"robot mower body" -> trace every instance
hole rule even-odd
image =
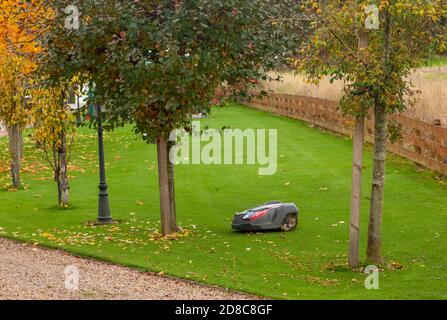
[[[251,232],[258,231],[276,230],[287,231],[292,231],[297,227],[299,210],[294,203],[284,203],[276,201],[272,201],[265,204],[265,205],[249,209],[241,213],[237,213],[234,217],[232,224],[232,228],[239,231]]]

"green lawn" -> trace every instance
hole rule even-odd
[[[71,209],[61,211],[55,207],[56,187],[48,172],[27,143],[24,179],[27,190],[12,191],[4,187],[0,192],[0,235],[52,247],[61,247],[72,252],[142,269],[280,299],[447,299],[447,293],[447,187],[444,180],[435,180],[429,172],[418,172],[407,161],[394,157],[389,161],[383,227],[383,243],[386,265],[380,279],[380,290],[367,291],[364,286],[365,275],[348,269],[345,265],[348,239],[351,165],[351,141],[310,128],[304,123],[236,105],[215,109],[211,118],[203,120],[203,126],[241,128],[278,128],[278,173],[273,176],[258,176],[256,166],[177,166],[176,187],[179,223],[191,232],[183,238],[159,241],[155,232],[159,219],[155,147],[138,140],[129,126],[106,135],[108,177],[112,213],[115,219],[123,220],[119,225],[104,227],[90,227],[85,222],[95,219],[97,202],[96,138],[92,130],[82,129],[73,153],[71,191]],[[231,231],[230,222],[235,212],[272,199],[296,202],[301,211],[299,229],[290,233],[241,234]],[[366,155],[361,248],[364,257],[371,169],[371,150]],[[0,140],[1,161],[0,186],[10,182],[6,170],[6,138]]]
[[[435,56],[430,59],[428,59],[424,64],[423,62],[423,66],[428,67],[438,67],[447,65],[447,57],[445,56]]]

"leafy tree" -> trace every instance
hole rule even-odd
[[[11,159],[11,170],[12,184],[14,188],[19,188],[21,183],[20,178],[20,170],[23,146],[22,137],[22,132],[29,121],[29,112],[26,108],[26,102],[27,90],[29,86],[29,76],[35,68],[35,63],[34,59],[35,55],[39,50],[34,41],[36,33],[39,29],[38,21],[46,16],[39,1],[35,0],[26,2],[18,0],[4,0],[0,2],[0,119],[8,129]]]
[[[56,88],[43,88],[32,90],[32,114],[33,138],[37,148],[53,170],[54,179],[57,184],[58,190],[58,205],[63,208],[68,207],[69,203],[69,189],[68,166],[71,152],[70,152],[76,129],[75,122],[76,120],[67,103],[66,94],[69,89],[63,90]]]
[[[9,142],[9,147],[11,162],[10,162],[12,185],[15,188],[19,188],[21,184],[20,172],[22,155],[22,131],[28,123],[28,111],[24,109],[25,89],[26,76],[23,76],[19,71],[23,65],[23,61],[20,58],[14,57],[8,53],[4,47],[0,47],[0,118],[6,127],[8,132]]]
[[[49,33],[41,39],[47,53],[41,64],[51,76],[49,80],[55,82],[77,75],[85,83],[94,84],[94,104],[100,104],[107,110],[105,128],[110,129],[129,123],[135,123],[135,132],[148,141],[157,143],[160,186],[161,217],[163,233],[168,234],[176,229],[174,198],[172,184],[172,176],[168,171],[168,136],[171,131],[178,128],[190,128],[192,114],[209,112],[212,104],[216,102],[216,91],[225,81],[232,92],[248,96],[249,86],[258,78],[268,79],[266,72],[283,63],[289,46],[295,46],[296,35],[287,32],[285,26],[275,22],[286,6],[297,8],[299,1],[233,0],[224,1],[216,0],[167,0],[149,1],[87,0],[75,2],[81,14],[79,30],[63,30],[65,15],[53,20]],[[50,1],[54,10],[59,12],[73,1]]]
[[[446,13],[446,2],[442,0],[380,0],[375,1],[349,0],[320,1],[310,0],[305,3],[314,21],[312,37],[301,52],[302,56],[300,67],[310,78],[318,80],[322,75],[331,75],[333,79],[345,80],[344,95],[341,101],[341,107],[344,112],[359,117],[364,117],[368,110],[373,110],[375,118],[375,135],[374,162],[367,253],[368,260],[375,263],[382,263],[381,244],[381,227],[383,204],[388,122],[387,114],[402,111],[415,102],[415,92],[407,76],[436,50],[445,51],[446,38],[445,25],[438,23]],[[369,23],[379,22],[378,30],[367,30],[364,22]],[[358,51],[358,43],[361,38],[369,40],[363,40]]]

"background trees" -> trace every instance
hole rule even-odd
[[[375,121],[375,138],[374,161],[370,217],[368,236],[367,258],[370,262],[382,263],[381,244],[381,228],[384,188],[387,135],[388,128],[387,114],[401,111],[414,103],[415,93],[407,77],[420,63],[434,52],[445,50],[445,31],[439,22],[446,12],[446,1],[438,0],[430,1],[410,0],[376,1],[377,6],[367,11],[370,1],[334,1],[322,2],[311,0],[306,3],[315,20],[313,33],[307,45],[303,48],[301,68],[313,79],[318,79],[322,75],[330,75],[335,79],[345,80],[344,97],[341,102],[341,106],[346,113],[363,116],[368,110],[373,110]],[[377,30],[365,30],[365,21],[376,18],[379,25]],[[367,43],[358,51],[358,42],[363,32]]]
[[[23,145],[22,136],[22,132],[28,123],[29,119],[29,112],[25,107],[25,102],[27,82],[26,74],[29,70],[26,61],[22,58],[11,53],[5,46],[0,43],[0,118],[6,127],[8,132],[9,142],[11,181],[12,179],[12,187],[18,189],[21,185],[21,181],[20,174]]]
[[[76,130],[75,122],[76,120],[72,111],[68,106],[66,96],[69,89],[65,88],[36,89],[32,91],[32,115],[33,137],[36,147],[41,153],[43,157],[52,168],[54,179],[58,187],[58,205],[61,207],[67,207],[69,203],[69,189],[68,164],[70,156],[70,152]]]
[[[225,81],[233,93],[248,94],[249,84],[259,78],[267,79],[267,71],[281,64],[286,57],[288,48],[294,46],[295,34],[288,35],[286,27],[274,22],[287,5],[297,9],[297,1],[267,1],[263,0],[247,1],[238,0],[222,1],[215,0],[181,1],[162,0],[133,2],[109,0],[91,1],[87,0],[78,3],[81,14],[80,29],[68,31],[62,28],[65,17],[60,16],[53,21],[51,32],[41,39],[47,53],[42,61],[52,81],[57,81],[78,75],[83,82],[94,86],[94,103],[102,105],[107,111],[105,127],[109,129],[131,122],[135,124],[135,132],[150,143],[156,141],[158,153],[161,215],[163,234],[170,234],[176,227],[173,188],[169,188],[168,159],[168,135],[173,129],[189,127],[192,115],[201,112],[208,113],[215,100],[217,90]],[[51,1],[54,11],[60,11],[71,2],[66,1]]]
[[[20,171],[23,149],[22,132],[27,125],[33,125],[33,135],[37,148],[43,152],[45,158],[53,168],[55,180],[58,184],[59,204],[64,207],[68,205],[67,148],[70,144],[74,130],[71,112],[67,108],[67,102],[65,98],[67,86],[44,88],[41,77],[36,72],[38,65],[38,55],[45,54],[35,39],[45,33],[47,25],[46,21],[54,16],[54,12],[49,9],[44,1],[37,0],[29,1],[5,0],[0,3],[0,120],[4,122],[8,129],[10,146],[12,184],[14,188],[20,188]]]
[[[20,170],[22,154],[22,131],[29,122],[30,114],[27,102],[28,91],[30,87],[30,77],[36,67],[35,58],[40,49],[35,42],[36,35],[43,30],[41,21],[47,17],[47,13],[42,6],[41,2],[37,0],[31,1],[4,0],[0,4],[0,119],[8,129],[10,147],[12,187],[20,188]]]

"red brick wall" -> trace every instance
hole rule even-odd
[[[394,127],[398,127],[400,132],[400,138],[394,143],[390,142],[388,147],[390,151],[406,158],[437,172],[447,175],[447,129],[401,115],[397,114],[389,116],[390,124]],[[301,120],[316,126],[346,135],[352,135],[354,121],[352,117],[343,115],[339,109],[339,104],[336,102],[315,98],[274,93],[260,100],[256,100],[250,104],[252,107],[280,115]],[[366,127],[366,140],[370,142],[374,142],[374,127],[373,116],[369,115],[367,120]]]

